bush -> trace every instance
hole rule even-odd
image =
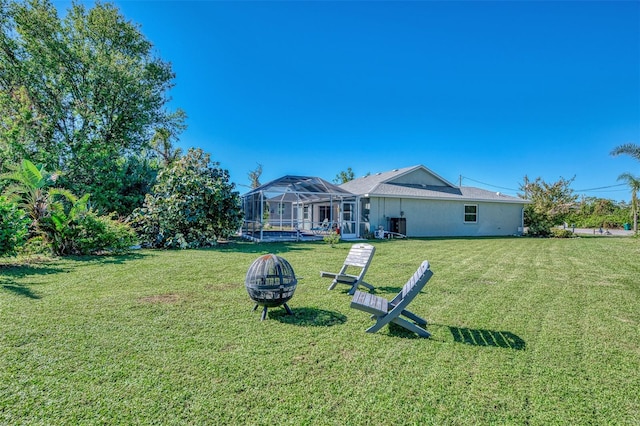
[[[116,219],[115,216],[100,216],[92,210],[88,209],[81,213],[67,214],[57,212],[42,223],[45,232],[46,240],[51,246],[53,253],[57,255],[84,255],[108,253],[113,254],[122,254],[127,252],[131,246],[137,244],[136,234],[128,224]]]
[[[541,213],[535,211],[530,205],[525,208],[525,223],[528,227],[527,236],[536,237],[547,237],[551,236],[551,229],[555,224],[548,215]]]
[[[23,256],[31,258],[36,257],[44,257],[48,258],[53,254],[52,249],[50,244],[48,244],[44,237],[40,236],[36,236],[28,239],[25,244],[18,248],[17,253],[19,256]]]
[[[240,228],[243,216],[239,195],[234,189],[234,185],[229,182],[229,174],[216,163],[211,163],[209,155],[198,149],[190,149],[187,155],[172,163],[160,172],[152,193],[146,195],[143,207],[135,210],[130,217],[132,225],[138,233],[142,242],[146,246],[157,248],[194,248],[215,245],[218,239],[226,239]]]
[[[92,210],[79,219],[75,227],[75,234],[73,243],[73,250],[74,254],[94,254],[102,252],[108,252],[112,254],[122,254],[128,252],[133,245],[137,244],[137,240],[136,235],[132,228],[126,223],[117,219],[114,214],[107,216],[98,216]]]
[[[136,235],[129,225],[117,219],[113,216],[98,216],[94,211],[89,211],[69,222],[66,227],[56,234],[54,240],[55,251],[59,254],[83,255],[98,254],[107,252],[111,254],[122,254],[128,252],[131,246],[137,243]]]
[[[326,243],[331,245],[332,247],[337,244],[340,240],[340,234],[336,232],[331,232],[323,237],[323,241]]]
[[[12,255],[16,253],[16,249],[25,241],[28,231],[29,220],[26,213],[4,197],[0,197],[0,256],[8,255]]]
[[[623,223],[629,222],[629,219],[624,215],[594,215],[596,214],[590,216],[581,218],[574,220],[573,216],[569,222],[576,225],[576,227],[589,228],[599,228],[601,227],[611,229],[622,228]]]
[[[575,210],[574,210],[566,217],[566,222],[582,228],[621,228],[624,223],[632,222],[631,206],[624,202],[615,202],[610,200],[592,197],[588,197],[580,202]]]
[[[569,229],[553,228],[551,231],[552,236],[555,238],[572,238],[577,236]]]

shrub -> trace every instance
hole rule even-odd
[[[544,213],[540,213],[535,211],[530,205],[525,208],[525,224],[528,224],[528,229],[527,236],[538,237],[547,237],[551,236],[551,230],[555,223]]]
[[[131,222],[144,245],[156,248],[193,248],[214,245],[218,239],[227,238],[239,229],[242,223],[242,213],[239,195],[234,189],[234,185],[229,182],[229,175],[227,171],[220,168],[218,164],[210,162],[210,156],[199,149],[191,149],[185,156],[173,162],[159,173],[157,182],[154,186],[152,193],[146,195],[144,206],[135,210],[131,216]]]
[[[116,219],[114,215],[106,216],[100,216],[88,207],[89,194],[81,198],[71,197],[69,203],[53,203],[50,216],[43,218],[41,225],[46,241],[50,243],[53,252],[57,255],[85,255],[106,252],[114,254],[121,254],[127,252],[131,246],[136,243],[136,234],[129,225]]]
[[[615,202],[610,200],[592,197],[587,197],[581,201],[577,206],[568,216],[566,222],[582,228],[621,228],[623,224],[632,222],[632,210],[630,205],[625,202]]]
[[[17,253],[18,255],[32,258],[35,257],[42,257],[40,256],[48,257],[53,254],[52,249],[50,244],[48,244],[44,237],[40,236],[36,236],[28,239],[25,244],[18,248]]]
[[[0,256],[15,254],[16,250],[24,241],[27,235],[29,220],[26,213],[17,207],[16,204],[9,201],[4,197],[0,197]]]
[[[336,232],[331,232],[323,237],[323,241],[328,244],[330,244],[332,247],[336,245],[340,240],[340,234]]]
[[[102,252],[108,252],[112,254],[122,254],[128,252],[133,245],[137,244],[137,240],[136,235],[132,228],[126,223],[117,219],[114,214],[106,216],[98,216],[95,212],[90,211],[78,220],[74,227],[74,237],[72,244],[74,254],[94,254]]]
[[[568,229],[554,228],[551,231],[552,236],[555,238],[572,238],[576,236],[572,231]]]
[[[552,235],[551,228],[564,222],[577,198],[570,186],[574,178],[568,180],[563,178],[554,183],[548,183],[539,178],[534,181],[530,181],[525,175],[525,181],[521,188],[524,192],[523,198],[531,201],[531,204],[527,205],[524,210],[524,225],[529,228],[528,236],[548,237]]]

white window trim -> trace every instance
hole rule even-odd
[[[463,218],[463,222],[466,224],[473,224],[478,223],[478,221],[479,209],[478,204],[466,204],[464,205]],[[471,206],[475,207],[475,220],[473,221],[467,221],[466,216],[471,214],[473,213],[467,213],[466,210],[467,206]]]

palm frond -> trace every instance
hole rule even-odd
[[[10,180],[22,184],[23,186],[35,189],[41,188],[47,185],[48,181],[47,174],[42,166],[39,168],[29,160],[23,160],[19,165],[13,166],[11,171],[0,175],[0,179],[5,180]]]
[[[47,183],[47,179],[43,173],[44,167],[39,168],[34,164],[27,160],[23,160],[21,167],[21,171],[24,177],[24,182],[31,186],[36,188],[40,188],[44,187]]]
[[[70,191],[66,189],[62,188],[50,188],[49,190],[49,194],[54,197],[62,197],[69,201],[70,203],[74,204],[78,202],[78,198]]]
[[[638,160],[640,160],[640,145],[632,143],[626,143],[621,145],[620,145],[615,148],[611,151],[611,155],[616,156],[624,154],[629,155],[633,157]]]
[[[618,176],[617,180],[625,182],[633,191],[637,191],[640,190],[640,177],[637,177],[628,172],[625,172]]]

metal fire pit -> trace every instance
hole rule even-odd
[[[250,297],[255,303],[254,312],[259,305],[264,307],[260,321],[265,320],[268,308],[283,305],[289,315],[293,315],[286,302],[292,298],[297,285],[297,281],[292,267],[286,260],[273,254],[266,254],[255,260],[250,267],[247,273],[245,281],[245,286]]]

